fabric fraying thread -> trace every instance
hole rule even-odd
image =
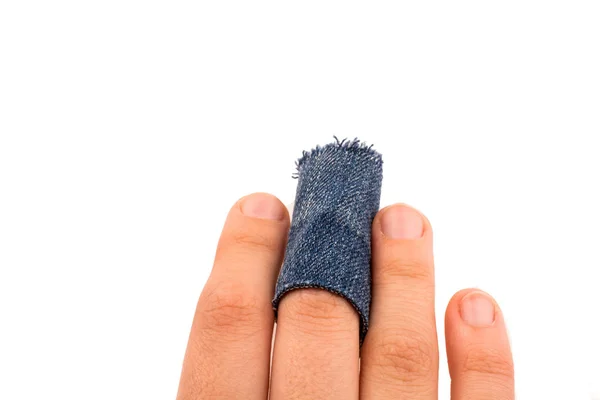
[[[370,154],[377,159],[379,163],[383,162],[380,154],[373,150],[374,145],[363,142],[357,138],[351,139],[346,138],[339,140],[337,136],[333,136],[335,142],[322,146],[317,145],[312,151],[302,150],[302,156],[295,162],[296,170],[292,175],[292,178],[298,179],[301,167],[307,160],[320,154],[328,149],[337,148],[341,148],[350,151],[364,151]]]

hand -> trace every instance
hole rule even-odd
[[[272,195],[254,194],[241,199],[231,210],[220,239],[212,272],[198,302],[184,363],[178,396],[180,400],[205,399],[267,399],[269,395],[272,400],[289,399],[438,399],[438,347],[434,309],[434,277],[431,227],[427,219],[414,209],[403,205],[390,206],[380,211],[373,222],[372,247],[372,298],[370,327],[363,346],[359,349],[359,323],[357,313],[345,299],[321,289],[300,289],[288,293],[280,303],[270,371],[274,316],[271,304],[275,284],[282,261],[289,227],[289,215],[283,204]],[[502,314],[497,304],[489,295],[474,289],[465,289],[455,294],[448,305],[445,318],[446,342],[453,400],[480,399],[514,399],[513,362]]]

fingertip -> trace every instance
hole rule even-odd
[[[280,199],[270,193],[256,192],[243,197],[236,202],[233,209],[236,209],[245,216],[252,218],[279,221],[289,221],[289,215],[287,207],[282,203]]]
[[[477,288],[467,288],[459,291],[454,294],[448,304],[446,311],[445,318],[447,324],[453,320],[459,320],[463,323],[474,328],[490,327],[502,319],[502,315],[501,310],[496,300],[489,293]]]
[[[373,223],[374,231],[378,234],[393,240],[403,239],[406,240],[416,240],[430,235],[432,230],[430,222],[426,216],[416,208],[404,203],[396,203],[383,208],[379,211],[376,216]]]
[[[283,255],[289,229],[289,216],[286,208],[276,196],[268,193],[256,192],[240,198],[231,208],[224,225],[217,249],[215,261],[219,261],[223,256],[227,257],[233,254],[244,253],[250,251],[254,254],[257,251],[265,250],[279,257]]]

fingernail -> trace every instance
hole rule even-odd
[[[381,223],[382,230],[385,235],[393,239],[417,239],[421,237],[423,233],[423,220],[421,215],[415,210],[409,207],[397,205],[385,210]]]
[[[271,195],[263,193],[257,193],[248,196],[243,202],[241,208],[242,212],[247,216],[257,218],[275,220],[282,219],[285,213],[284,208],[280,201],[278,199]]]
[[[460,313],[464,322],[473,327],[489,327],[495,322],[495,306],[494,302],[490,297],[490,296],[482,292],[472,292],[463,297],[460,304]]]

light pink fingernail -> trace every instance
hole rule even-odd
[[[415,209],[402,205],[395,205],[384,211],[384,214],[381,220],[381,229],[385,235],[393,239],[419,239],[423,234],[423,218]]]
[[[460,313],[464,322],[473,327],[488,327],[494,324],[495,318],[495,304],[492,298],[483,292],[479,291],[475,291],[468,294],[463,297],[460,304]]]
[[[282,204],[274,196],[263,193],[257,193],[249,196],[243,201],[241,208],[243,213],[248,216],[256,218],[278,220],[283,218],[285,214],[285,210]]]

